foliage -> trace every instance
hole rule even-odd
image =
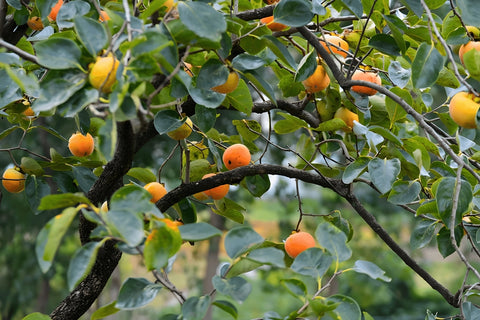
[[[35,236],[35,257],[43,273],[48,274],[59,260],[69,234],[78,229],[80,242],[69,263],[63,263],[70,294],[48,316],[36,311],[24,319],[78,319],[92,306],[110,277],[122,254],[140,259],[151,278],[130,276],[123,282],[116,298],[93,313],[93,320],[146,306],[167,290],[178,302],[179,309],[163,319],[204,319],[213,307],[236,319],[241,318],[241,305],[254,290],[245,274],[250,271],[280,273],[282,283],[297,303],[287,304],[289,310],[264,310],[261,319],[371,319],[357,296],[329,289],[337,282],[368,278],[376,283],[398,281],[396,273],[375,256],[365,259],[352,255],[358,231],[340,208],[331,207],[325,212],[306,212],[301,200],[308,193],[299,182],[328,189],[344,200],[408,268],[415,272],[459,314],[452,317],[474,319],[480,315],[476,302],[480,272],[469,255],[480,256],[478,243],[480,222],[478,217],[479,145],[478,128],[460,128],[447,111],[450,98],[458,91],[470,91],[474,102],[478,103],[478,51],[467,52],[463,64],[458,57],[459,46],[475,39],[477,5],[471,0],[449,2],[432,0],[410,1],[365,0],[325,2],[301,0],[284,0],[268,5],[260,1],[236,0],[229,2],[179,1],[172,5],[163,0],[143,1],[133,6],[127,2],[69,0],[61,6],[55,21],[47,18],[55,0],[29,2],[5,1],[7,10],[1,10],[0,67],[0,111],[6,124],[0,133],[2,161],[26,174],[24,198],[33,213],[44,218],[30,227]],[[318,245],[302,252],[294,259],[287,256],[282,241],[264,238],[250,224],[248,204],[238,200],[242,192],[259,199],[269,192],[277,176],[288,178],[298,198],[294,231],[309,227]],[[409,234],[412,249],[421,253],[436,239],[438,253],[445,258],[455,254],[461,261],[465,280],[450,292],[436,274],[419,265],[372,209],[372,203],[380,199],[399,208],[394,214],[406,215],[416,223]],[[227,257],[211,278],[212,292],[183,292],[170,277],[178,255],[185,246],[221,237]],[[253,156],[251,164],[228,170],[221,159],[226,147],[243,143]],[[65,138],[76,132],[94,136],[95,151],[89,156],[70,156]],[[331,80],[326,89],[313,93],[302,85],[321,65]],[[102,90],[105,83],[90,74],[94,62],[113,55],[119,63],[102,72],[109,90]],[[154,204],[144,185],[156,180],[167,184],[167,194]],[[233,185],[226,198],[199,200],[203,192],[221,185]],[[351,79],[357,68],[380,74],[382,84]],[[185,115],[191,119],[193,134],[177,141],[167,135],[187,122]],[[198,212],[205,208],[229,221],[224,231]],[[260,19],[271,15],[289,29],[273,33]],[[349,45],[349,51],[325,41],[328,34],[339,34]],[[45,26],[41,31],[28,29],[26,22],[38,15]],[[234,74],[240,81],[228,90],[216,90]],[[359,120],[335,116],[341,107],[357,114]],[[370,87],[375,94],[367,97],[350,89],[355,86]],[[41,135],[44,149],[29,143]],[[436,313],[425,308],[427,319],[436,319]],[[111,19],[98,20],[102,9]],[[13,196],[1,190],[5,199]],[[23,112],[31,107],[33,116]]]

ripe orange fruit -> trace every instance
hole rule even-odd
[[[476,118],[477,113],[480,106],[478,99],[473,93],[465,92],[459,92],[454,95],[450,101],[449,106],[449,113],[454,122],[460,126],[466,128],[470,128],[472,129],[477,127]]]
[[[280,23],[274,22],[274,18],[273,16],[269,16],[261,19],[260,18],[260,22],[264,24],[272,31],[281,31],[287,28],[288,26],[284,24]]]
[[[215,200],[219,200],[225,197],[229,190],[229,186],[230,185],[226,184],[225,185],[221,185],[208,190],[205,190],[204,193],[208,196]],[[203,176],[202,179],[204,179],[215,175],[215,173],[210,173]]]
[[[286,240],[284,244],[285,250],[288,255],[292,258],[297,257],[300,253],[309,248],[315,247],[316,243],[312,235],[306,232],[301,231],[297,232],[293,232]]]
[[[24,190],[25,186],[25,175],[22,173],[17,170],[19,169],[14,168],[10,168],[5,170],[2,177],[2,184],[7,191],[13,193],[18,193]]]
[[[464,62],[463,59],[464,54],[469,51],[474,49],[475,50],[480,51],[480,41],[469,41],[468,43],[461,45],[460,49],[459,50],[459,57],[463,65]]]
[[[100,13],[99,17],[99,21],[102,22],[110,20],[110,18],[107,12],[103,10],[101,10]]]
[[[29,107],[22,112],[23,114],[24,115],[28,117],[31,117],[35,115],[35,114],[32,108],[30,107]]]
[[[166,0],[163,4],[162,6],[164,6],[168,9],[166,10],[169,11],[174,7],[176,6],[176,2],[175,4],[174,0]]]
[[[227,80],[224,84],[213,87],[212,90],[217,92],[220,93],[227,94],[232,92],[237,88],[239,81],[239,76],[235,71],[231,71],[228,76]]]
[[[56,21],[57,16],[60,9],[64,2],[63,0],[58,0],[58,2],[52,8],[48,16],[48,18],[52,21]]]
[[[200,201],[204,201],[204,200],[208,199],[209,196],[203,192],[200,192],[193,194],[193,197],[196,199]]]
[[[176,231],[180,231],[178,229],[178,227],[184,224],[180,221],[173,220],[166,218],[161,218],[159,220],[165,223],[167,227]]]
[[[359,121],[359,118],[357,114],[344,107],[340,107],[335,113],[334,118],[338,118],[344,121],[347,126],[347,128],[342,129],[346,132],[351,132],[353,128],[353,122],[354,120]]]
[[[166,188],[161,184],[157,182],[152,182],[147,184],[143,187],[152,195],[152,198],[149,200],[153,203],[155,203],[161,199],[167,192]]]
[[[358,69],[354,72],[354,73],[351,78],[353,80],[360,80],[370,82],[379,85],[381,85],[381,79],[378,73],[370,72],[366,72],[362,70]],[[369,96],[375,95],[377,92],[377,90],[364,86],[353,86],[352,85],[351,90],[357,93]]]
[[[323,90],[327,88],[330,83],[330,79],[323,65],[319,64],[318,65],[316,69],[312,75],[305,80],[302,81],[307,93],[315,93]]]
[[[88,132],[85,136],[79,132],[77,132],[71,136],[68,143],[68,147],[71,153],[75,156],[80,157],[89,156],[94,150],[94,140],[92,136]]]
[[[111,52],[105,57],[97,57],[96,61],[91,68],[89,74],[89,81],[92,86],[97,89],[101,89],[102,93],[108,93],[112,91],[112,87],[116,80],[116,75],[117,69],[119,65],[119,61],[115,58]]]
[[[230,170],[238,167],[245,166],[249,164],[251,159],[251,155],[249,149],[245,145],[238,143],[240,144],[235,144],[230,146],[224,151],[223,156],[223,162],[226,168]]]
[[[341,38],[337,36],[326,34],[324,35],[325,39],[324,41],[323,36],[319,38],[320,42],[327,52],[340,55],[345,58],[348,54],[349,46],[347,42]]]
[[[167,133],[168,136],[173,139],[179,141],[177,140],[182,140],[188,137],[192,132],[193,123],[189,117],[187,117],[186,121],[179,127],[176,129]]]
[[[44,26],[42,21],[40,17],[36,16],[33,16],[27,20],[27,24],[30,29],[38,31],[41,30],[43,30]]]

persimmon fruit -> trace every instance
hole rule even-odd
[[[464,59],[463,61],[464,54],[472,50],[480,51],[480,41],[469,41],[468,43],[461,45],[458,53],[461,63],[464,64]]]
[[[357,121],[358,123],[359,119],[358,114],[355,113],[344,107],[340,107],[335,113],[334,118],[338,118],[344,121],[347,126],[347,127],[343,129],[346,132],[351,132],[354,124],[353,121]]]
[[[251,160],[251,155],[249,149],[244,145],[239,143],[230,146],[224,151],[222,159],[224,164],[227,169],[231,170],[239,167],[248,165]]]
[[[316,242],[312,235],[306,232],[302,231],[297,232],[295,231],[285,240],[284,247],[286,252],[291,258],[295,258],[302,252],[309,248],[316,247]]]
[[[227,184],[223,184],[225,185],[220,185],[216,187],[203,191],[206,195],[215,200],[219,200],[225,197],[227,194],[229,190],[229,185]],[[210,174],[206,174],[201,178],[204,179],[211,177],[216,175],[215,174],[215,173],[208,173]]]
[[[239,76],[235,71],[231,71],[228,76],[226,82],[220,85],[213,87],[212,90],[217,92],[220,93],[227,94],[232,92],[238,87],[239,81]]]
[[[479,99],[473,93],[465,92],[459,92],[454,95],[450,101],[449,106],[449,113],[453,121],[461,127],[466,128],[473,129],[477,127],[476,116],[480,106]]]
[[[107,21],[111,19],[107,12],[103,10],[101,10],[99,16],[99,21],[102,22]]]
[[[153,197],[149,200],[153,203],[155,203],[161,199],[167,192],[166,188],[161,183],[155,182],[150,182],[144,186],[144,190],[145,188],[152,196]]]
[[[284,24],[280,23],[274,21],[274,19],[273,14],[272,16],[268,16],[260,19],[260,22],[264,24],[272,31],[282,31],[289,27],[288,26]]]
[[[2,184],[7,191],[11,193],[18,193],[23,191],[25,187],[25,175],[15,168],[7,168],[3,174],[2,179]]]
[[[320,42],[327,52],[340,55],[344,58],[346,58],[348,54],[349,46],[347,42],[338,36],[334,35],[326,34],[324,35],[325,39],[322,37],[319,38]]]
[[[64,2],[63,0],[58,0],[58,1],[52,8],[48,16],[49,20],[52,21],[56,21],[58,13],[60,9]]]
[[[116,80],[116,74],[119,64],[119,62],[114,55],[111,53],[104,57],[98,57],[95,63],[91,66],[89,74],[89,81],[92,86],[96,89],[100,89],[104,93],[110,93],[114,84]]]
[[[192,132],[192,128],[193,124],[190,118],[188,117],[187,117],[185,122],[179,127],[174,130],[167,133],[168,136],[173,139],[179,141],[177,140],[182,140],[188,137]]]
[[[379,85],[381,85],[381,79],[378,73],[372,72],[368,72],[358,69],[353,73],[353,74],[351,78],[353,80],[365,81],[373,83]],[[352,86],[351,89],[353,91],[360,94],[370,96],[377,94],[377,90],[366,86]]]
[[[316,93],[321,91],[325,89],[329,86],[330,82],[330,79],[323,65],[319,64],[318,65],[316,69],[312,75],[311,75],[306,79],[302,81],[307,93]]]
[[[32,16],[27,20],[27,24],[30,29],[37,31],[43,30],[44,26],[42,21],[40,17],[36,16]]]
[[[75,156],[79,157],[83,157],[88,156],[93,153],[95,145],[94,140],[90,133],[84,135],[79,132],[76,132],[70,137],[68,143],[68,147],[71,153]]]

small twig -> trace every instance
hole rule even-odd
[[[38,61],[37,57],[25,51],[24,51],[17,47],[7,42],[1,38],[0,39],[0,47],[3,47],[19,56],[24,59],[34,63],[40,65],[39,61]],[[4,2],[2,1],[4,0],[0,1],[0,2]]]

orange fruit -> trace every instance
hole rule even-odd
[[[147,184],[143,187],[153,196],[150,200],[151,202],[155,203],[161,199],[167,192],[166,188],[161,184],[157,182],[152,182]]]
[[[110,20],[110,18],[107,12],[103,10],[101,10],[100,13],[99,17],[99,21],[102,22]]]
[[[224,151],[223,156],[223,162],[226,168],[230,170],[238,167],[245,166],[249,164],[251,159],[251,155],[249,149],[245,145],[241,144],[235,144],[230,146]]]
[[[174,7],[176,6],[176,2],[175,4],[174,0],[166,0],[163,4],[162,6],[164,6],[168,9],[166,10],[169,11]]]
[[[200,201],[204,201],[204,200],[208,199],[209,196],[203,192],[200,192],[193,194],[193,197],[198,200]]]
[[[91,68],[89,74],[89,81],[92,86],[97,89],[101,89],[102,93],[108,93],[112,91],[112,87],[116,80],[116,74],[119,62],[113,54],[109,53],[106,57],[97,57],[96,61]]]
[[[48,18],[52,21],[56,21],[57,16],[60,9],[64,2],[63,0],[58,0],[58,1],[52,8],[48,16]]]
[[[176,129],[167,133],[168,136],[173,139],[179,141],[177,140],[182,140],[188,137],[192,132],[193,123],[189,117],[187,117],[186,121],[179,127]]]
[[[80,157],[89,156],[94,150],[94,140],[92,136],[88,132],[85,136],[79,132],[77,132],[71,136],[68,143],[68,147],[71,153],[75,156]]]
[[[354,73],[351,78],[353,80],[358,80],[370,82],[379,85],[381,85],[381,79],[378,73],[372,72],[366,72],[362,70],[358,69],[354,72]],[[375,95],[378,92],[375,89],[364,86],[353,86],[352,85],[351,90],[357,93],[369,96]]]
[[[221,85],[216,86],[211,89],[219,93],[227,94],[232,92],[237,88],[239,81],[239,76],[235,71],[231,71],[228,76],[226,82]]]
[[[27,20],[27,24],[30,29],[38,31],[41,30],[43,30],[44,26],[42,21],[40,17],[36,16],[33,16]]]
[[[292,258],[296,258],[300,253],[309,248],[315,247],[316,243],[312,235],[306,232],[301,231],[297,232],[294,231],[286,240],[284,244],[285,250],[288,255]]]
[[[7,191],[13,193],[18,193],[24,190],[25,186],[25,175],[19,171],[15,168],[10,168],[5,170],[2,177],[2,184]]]
[[[165,218],[158,219],[165,223],[167,227],[176,231],[179,231],[178,228],[181,224],[182,225],[184,224],[180,221],[173,220],[166,218]]]
[[[477,127],[476,118],[477,113],[480,106],[478,102],[478,98],[474,94],[467,92],[459,92],[454,95],[450,101],[449,106],[449,113],[454,122],[460,126],[464,128],[470,128],[472,129]]]
[[[325,39],[322,37],[319,38],[320,42],[327,52],[340,55],[345,58],[348,54],[349,46],[347,42],[338,36],[326,34],[324,35]]]
[[[327,88],[330,83],[330,79],[323,65],[319,64],[314,72],[314,73],[305,80],[302,81],[307,93],[315,93],[323,90]]]
[[[461,45],[460,49],[459,50],[459,57],[463,65],[464,62],[463,59],[464,54],[469,51],[474,49],[475,50],[480,51],[480,41],[469,41],[468,43]]]
[[[353,122],[354,120],[359,121],[359,118],[357,114],[344,107],[340,107],[335,113],[334,118],[338,118],[344,121],[347,126],[347,128],[342,129],[346,132],[351,132],[353,128]]]
[[[271,16],[265,17],[261,19],[260,18],[260,22],[264,24],[272,31],[280,31],[284,30],[288,27],[287,25],[275,22],[274,23],[274,19],[273,15]]]
[[[24,115],[28,117],[36,116],[35,115],[35,114],[32,108],[30,107],[29,107],[22,112],[23,114]]]
[[[229,190],[229,186],[230,185],[226,184],[225,185],[221,185],[208,190],[205,190],[204,193],[208,196],[215,200],[219,200],[225,197]],[[201,178],[203,179],[214,176],[216,174],[214,173],[210,173],[205,175]]]

